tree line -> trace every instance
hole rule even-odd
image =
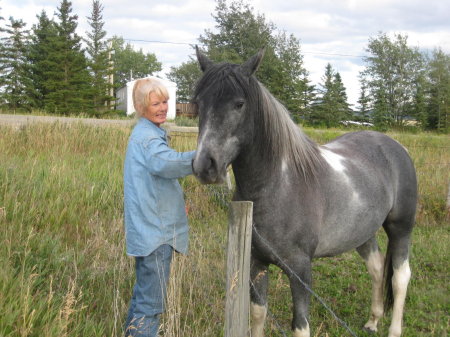
[[[198,40],[203,51],[214,61],[243,62],[263,46],[266,50],[264,60],[258,72],[258,78],[291,112],[293,119],[300,122],[331,127],[348,120],[373,123],[381,128],[415,123],[423,128],[448,132],[450,128],[450,56],[437,47],[430,55],[408,45],[407,35],[397,34],[391,37],[382,32],[368,40],[366,51],[368,56],[364,57],[365,68],[360,74],[360,96],[356,106],[351,106],[348,102],[345,86],[339,73],[330,63],[325,68],[321,83],[313,85],[304,64],[300,40],[293,35],[279,29],[243,0],[216,0],[216,8],[212,15],[216,24],[214,30],[205,30]],[[1,21],[0,60],[0,106],[3,111],[25,111],[40,110],[48,113],[67,114],[82,114],[96,116],[113,113],[115,106],[115,91],[131,79],[151,75],[162,70],[162,65],[154,54],[136,50],[121,37],[115,36],[107,39],[102,14],[103,6],[99,0],[93,0],[91,14],[87,19],[90,29],[82,39],[76,32],[78,16],[72,13],[72,3],[67,0],[62,0],[52,19],[44,10],[37,16],[38,22],[27,31],[24,21],[11,18]],[[192,58],[177,67],[172,67],[166,77],[178,84],[177,102],[189,102],[194,86],[201,73],[196,61]]]
[[[37,15],[37,22],[29,30],[22,20],[11,17],[7,20],[1,17],[0,62],[0,107],[3,111],[20,112],[43,111],[50,114],[99,116],[113,113],[115,106],[115,91],[126,84],[132,77],[136,78],[150,75],[161,70],[162,65],[153,53],[145,53],[141,50],[137,51],[121,37],[115,36],[107,38],[102,15],[103,6],[99,0],[93,0],[91,14],[87,19],[90,28],[84,39],[77,34],[78,16],[72,13],[72,3],[67,0],[62,0],[52,18],[44,11]]]

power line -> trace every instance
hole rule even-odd
[[[125,41],[137,42],[150,43],[166,44],[181,45],[187,45],[191,46],[195,45],[199,45],[203,46],[203,44],[196,43],[176,42],[168,41],[154,40],[150,40],[134,39],[124,38]],[[301,53],[306,54],[332,56],[346,57],[363,58],[368,56],[360,55],[349,54],[331,53],[322,52],[308,51],[301,51]]]
[[[363,58],[368,56],[363,55],[359,55],[345,54],[334,53],[316,52],[302,51],[302,53],[307,54],[321,55],[332,56],[350,57],[359,58]]]
[[[146,40],[134,39],[122,38],[126,41],[140,42],[151,43],[167,44],[182,45],[194,45],[198,43],[194,43],[176,42],[167,41],[151,40]]]

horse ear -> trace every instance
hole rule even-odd
[[[201,70],[204,72],[211,66],[213,65],[213,62],[207,58],[207,56],[203,54],[200,50],[196,44],[196,51],[197,59],[199,63]]]
[[[258,53],[253,56],[249,59],[243,64],[241,66],[242,72],[249,77],[254,74],[257,70],[263,58],[265,51],[265,47],[259,50]]]

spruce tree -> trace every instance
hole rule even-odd
[[[39,109],[44,109],[45,105],[44,103],[49,91],[46,87],[48,77],[53,65],[49,58],[53,51],[52,46],[57,37],[57,32],[55,22],[48,17],[46,12],[42,11],[40,15],[37,16],[38,22],[37,24],[33,25],[32,30],[31,41],[29,47],[28,59],[30,63],[32,79],[35,90],[33,97],[32,96],[33,104]]]
[[[347,96],[345,87],[343,84],[340,74],[334,70],[329,62],[326,67],[324,76],[320,85],[319,94],[313,107],[313,111],[311,115],[311,122],[314,124],[318,124],[326,126],[326,127],[337,126],[340,121],[351,119],[352,114],[347,101]]]
[[[56,15],[59,20],[56,24],[57,35],[50,40],[50,47],[51,52],[48,56],[49,68],[45,75],[47,78],[44,85],[48,93],[45,98],[45,108],[49,113],[66,114],[76,114],[85,113],[89,114],[93,112],[93,106],[91,98],[90,79],[87,69],[87,63],[81,45],[81,39],[76,33],[78,15],[71,15],[72,9],[71,1],[63,0],[62,1]]]
[[[32,95],[33,89],[30,73],[30,69],[27,60],[27,47],[29,36],[28,32],[25,28],[26,24],[21,20],[16,20],[11,16],[9,22],[4,30],[7,36],[2,38],[2,52],[0,58],[0,85],[1,89],[0,94],[2,106],[12,112],[23,111],[31,111],[32,107],[30,96]]]
[[[448,132],[450,128],[450,55],[445,53],[440,49],[438,49],[433,51],[432,57],[429,63],[429,71],[428,75],[429,85],[429,93],[427,121],[427,127],[431,129],[436,129],[440,131]]]
[[[333,85],[333,92],[335,103],[335,118],[337,122],[345,120],[351,120],[353,117],[353,113],[348,102],[348,98],[345,87],[343,83],[342,78],[339,72],[336,72],[334,76]]]
[[[364,77],[360,76],[361,89],[360,94],[358,101],[359,107],[357,111],[357,119],[358,119],[363,122],[369,122],[371,121],[370,110],[370,105],[371,101],[367,83]]]
[[[87,45],[87,52],[89,56],[88,63],[88,68],[91,76],[92,102],[96,115],[109,111],[114,97],[110,94],[114,84],[108,82],[113,73],[113,71],[110,60],[111,52],[111,48],[108,48],[108,43],[105,39],[106,33],[103,29],[104,24],[102,16],[103,7],[99,0],[93,0],[91,16],[88,18],[88,22],[91,28],[91,32],[86,32],[87,38],[85,41]]]

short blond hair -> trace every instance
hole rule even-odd
[[[163,98],[168,101],[169,97],[169,94],[167,89],[162,82],[156,79],[152,78],[143,78],[145,79],[140,79],[135,82],[132,95],[134,107],[135,107],[137,117],[141,117],[144,113],[143,109],[149,104],[149,97],[151,93],[155,93],[158,96]]]

